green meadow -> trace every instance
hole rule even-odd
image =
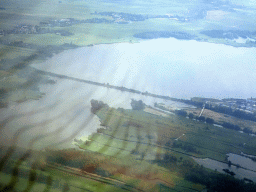
[[[137,158],[153,159],[164,154],[167,151],[171,151],[180,154],[193,155],[191,156],[206,158],[206,157],[221,161],[225,161],[227,153],[234,153],[238,154],[242,151],[249,154],[256,155],[255,151],[256,141],[250,136],[246,134],[242,134],[236,131],[230,130],[199,122],[175,115],[171,115],[168,117],[163,117],[155,115],[142,111],[125,110],[121,112],[115,109],[108,109],[104,108],[96,113],[101,118],[102,125],[107,126],[105,130],[99,133],[94,133],[90,138],[90,144],[81,146],[81,147],[89,150],[96,151],[103,154],[123,157],[125,154],[134,153]],[[179,147],[171,147],[174,142],[193,147],[200,152],[185,150]],[[243,143],[247,143],[245,148]]]
[[[95,113],[100,118],[101,124],[107,129],[98,129],[98,133],[93,133],[84,144],[79,145],[79,148],[86,151],[95,152],[97,155],[116,159],[124,166],[128,169],[134,169],[138,172],[144,175],[150,174],[154,169],[154,174],[159,176],[157,178],[169,184],[167,185],[175,190],[179,190],[180,185],[176,186],[171,184],[175,177],[175,183],[179,183],[188,190],[190,187],[192,191],[196,190],[195,185],[188,181],[183,179],[187,169],[184,173],[184,167],[187,162],[193,163],[191,165],[197,166],[191,157],[208,158],[228,163],[226,156],[227,153],[234,153],[239,154],[242,150],[249,154],[255,155],[255,150],[256,142],[251,136],[234,131],[195,121],[175,115],[164,117],[152,114],[142,111],[117,109],[104,107]],[[166,164],[165,159],[168,153],[174,160]],[[125,180],[123,175],[115,174],[110,177]],[[110,173],[117,165],[113,159],[112,159]],[[245,148],[243,144],[246,142],[248,144]],[[132,176],[126,172],[125,176]],[[106,168],[103,162],[101,166]],[[213,171],[205,169],[210,173]],[[203,189],[200,185],[196,187]],[[168,179],[170,176],[172,179]]]

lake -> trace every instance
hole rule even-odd
[[[166,39],[158,39],[142,41],[139,43],[124,43],[95,45],[90,47],[84,47],[62,52],[43,63],[32,65],[35,67],[44,70],[73,77],[115,85],[168,96],[180,98],[190,98],[196,96],[220,98],[234,97],[237,98],[247,98],[256,95],[256,48],[235,47],[219,44],[203,42],[179,40],[172,38]]]

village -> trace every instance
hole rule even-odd
[[[219,100],[218,99],[206,98],[202,98],[194,97],[190,99],[193,102],[198,102],[196,103],[203,102],[206,106],[206,108],[218,107],[221,108],[221,107],[227,109],[225,108],[229,108],[231,110],[238,110],[247,113],[252,114],[256,112],[256,98],[249,98],[245,99],[231,98],[227,98]]]

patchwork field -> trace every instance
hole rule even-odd
[[[87,141],[79,145],[79,149],[95,152],[96,154],[115,159],[129,170],[132,168],[135,172],[139,171],[142,175],[147,175],[152,166],[155,167],[157,172],[161,172],[158,177],[163,183],[167,183],[167,186],[172,187],[173,177],[177,179],[176,182],[184,184],[182,179],[182,167],[186,161],[193,162],[192,157],[196,157],[209,158],[224,162],[227,162],[226,154],[231,152],[239,154],[242,150],[250,154],[255,155],[255,150],[256,142],[251,136],[234,131],[217,127],[174,115],[164,117],[143,111],[129,110],[117,110],[113,108],[103,108],[95,113],[100,118],[102,126],[105,126],[105,129],[98,129],[98,132],[91,135]],[[116,164],[111,161],[111,165],[107,166],[104,162],[100,164],[114,174],[114,178],[124,179],[124,175],[115,175]],[[171,154],[171,157],[174,158],[176,163],[165,165],[166,154]],[[130,171],[124,171],[123,174],[129,178],[132,176]],[[193,186],[188,182],[183,186]],[[248,144],[246,147],[242,144],[246,142]],[[174,190],[179,189],[174,185]],[[192,191],[197,189],[192,187]],[[106,167],[113,167],[109,169]],[[172,179],[168,179],[170,176]]]
[[[134,154],[139,159],[149,158],[149,159],[154,160],[164,155],[167,150],[170,150],[179,153],[184,153],[198,157],[207,157],[225,162],[227,152],[240,153],[241,151],[245,151],[250,154],[255,155],[255,150],[256,142],[253,137],[246,134],[242,134],[236,131],[226,129],[180,117],[175,115],[171,115],[167,117],[158,116],[147,112],[126,110],[122,113],[117,110],[109,109],[104,108],[96,113],[100,118],[103,125],[107,126],[107,128],[96,133],[91,136],[89,144],[81,146],[82,148],[113,156],[118,156],[122,157],[125,154]],[[168,148],[175,142],[193,146],[199,153],[185,151],[181,148]],[[244,147],[243,143],[247,143],[247,147]]]
[[[224,122],[226,122],[234,124],[239,126],[243,129],[247,127],[254,131],[256,131],[256,122],[243,119],[242,119],[235,117],[219,113],[215,112],[211,110],[205,109],[202,114],[204,116],[207,118],[208,117],[214,119],[215,122],[221,124]],[[201,110],[200,108],[196,109],[186,109],[187,113],[192,113],[197,116],[200,114]]]

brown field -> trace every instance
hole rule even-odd
[[[220,123],[226,122],[234,124],[239,126],[243,129],[247,127],[251,129],[255,132],[256,130],[256,122],[251,121],[238,118],[224,114],[219,113],[206,109],[204,109],[202,116],[206,116],[204,117],[209,118],[215,119],[214,120],[216,124],[222,124]],[[198,109],[190,109],[186,110],[188,114],[189,113],[192,113],[197,116],[200,114],[201,110],[201,108],[196,108]]]

